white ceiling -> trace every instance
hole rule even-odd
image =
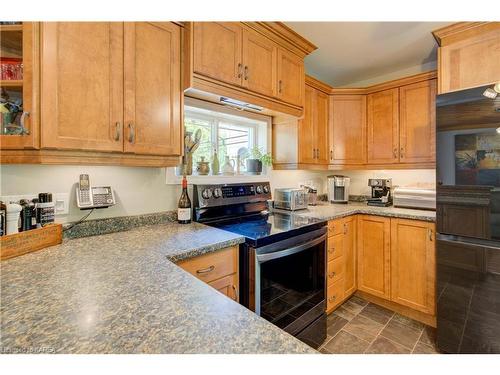
[[[348,86],[361,81],[369,81],[377,77],[389,75],[396,71],[423,71],[422,66],[432,66],[436,58],[436,44],[431,31],[451,23],[449,22],[285,22],[289,27],[316,45],[318,49],[305,58],[306,73],[335,87]]]

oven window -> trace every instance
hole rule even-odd
[[[325,300],[325,255],[324,244],[320,244],[301,252],[268,261],[260,264],[261,316],[281,328],[285,328]]]

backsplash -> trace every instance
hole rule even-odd
[[[160,168],[121,167],[97,166],[61,166],[39,165],[3,165],[1,169],[0,196],[20,195],[43,192],[62,193],[69,193],[69,211],[67,215],[56,216],[56,221],[63,223],[77,221],[86,213],[76,208],[75,189],[80,173],[86,173],[90,175],[91,183],[96,186],[103,185],[111,185],[114,190],[117,204],[110,208],[94,210],[88,220],[145,214],[175,210],[180,192],[180,185],[166,185],[166,169]],[[435,185],[435,170],[395,170],[373,171],[366,170],[354,171],[306,171],[280,170],[269,172],[269,176],[262,178],[270,181],[272,189],[283,187],[297,187],[302,183],[314,185],[320,194],[326,194],[326,176],[334,174],[342,174],[351,177],[351,184],[350,195],[370,195],[370,189],[367,184],[368,178],[385,178],[392,177],[394,185]]]

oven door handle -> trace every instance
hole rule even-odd
[[[259,263],[263,263],[268,261],[286,256],[292,255],[305,250],[309,248],[319,244],[322,242],[326,241],[327,236],[324,234],[319,237],[296,246],[279,251],[270,253],[261,254],[257,254],[256,257]]]

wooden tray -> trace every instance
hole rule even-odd
[[[0,237],[0,259],[3,260],[11,258],[42,249],[51,246],[59,244],[62,242],[62,224],[51,224],[44,227],[27,231]]]

